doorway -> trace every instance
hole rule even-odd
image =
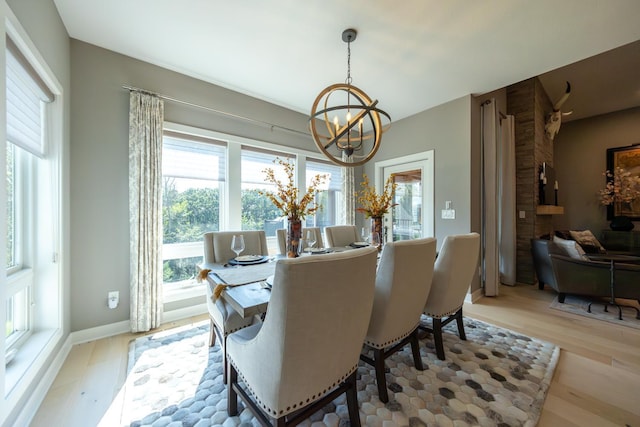
[[[390,176],[397,185],[393,203],[397,204],[383,219],[384,241],[391,241],[403,240],[434,236],[434,158],[433,149],[425,152],[384,161],[376,162],[375,179],[377,191],[381,191],[386,181]]]

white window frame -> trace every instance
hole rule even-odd
[[[29,261],[29,269],[23,268],[13,279],[31,281],[32,285],[29,299],[35,318],[31,335],[21,343],[18,354],[9,365],[0,364],[0,419],[0,425],[4,423],[12,408],[25,398],[30,386],[42,380],[37,374],[47,367],[46,363],[60,344],[63,334],[63,309],[66,262],[61,249],[65,245],[62,213],[67,205],[68,177],[64,174],[66,146],[64,137],[64,105],[63,88],[9,7],[3,7],[2,32],[5,37],[10,37],[14,43],[43,82],[51,91],[55,99],[45,107],[45,117],[43,129],[47,139],[45,147],[47,159],[44,165],[38,164],[38,171],[33,174],[38,192],[35,198],[39,205],[34,210],[34,226],[33,233],[38,235],[38,244],[31,247],[34,254],[33,264]],[[0,318],[6,319],[6,302],[10,294],[9,286],[0,286]],[[0,90],[6,91],[6,68],[5,45],[3,45],[0,61]],[[6,126],[0,126],[0,149],[6,152],[7,146]],[[3,333],[0,339],[0,353],[6,356],[7,342]],[[3,172],[2,180],[6,182],[6,153],[0,161],[0,168]],[[0,190],[0,199],[6,203],[6,183]],[[7,272],[5,267],[0,274],[0,281],[7,284]],[[6,208],[0,212],[0,222],[6,223]],[[6,118],[6,99],[0,109],[0,114]],[[0,256],[6,257],[6,246],[2,245]],[[38,276],[37,280],[21,276]],[[46,239],[41,236],[48,232]]]

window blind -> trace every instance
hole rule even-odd
[[[313,176],[320,174],[324,174],[328,175],[328,179],[326,180],[324,188],[333,191],[342,191],[342,167],[332,163],[309,159],[307,159],[306,168],[306,180],[308,186]]]
[[[283,182],[287,180],[284,170],[279,164],[275,163],[276,157],[294,164],[295,157],[290,154],[252,147],[242,146],[241,162],[242,174],[242,180],[243,184],[248,184],[262,186],[266,185],[265,178],[264,169],[269,168],[273,169],[277,179]]]
[[[221,182],[225,182],[226,170],[226,144],[220,141],[169,132],[165,132],[163,136],[163,150],[162,167],[163,175],[180,178],[211,180]]]
[[[7,37],[6,64],[7,140],[16,145],[41,158],[45,157],[44,118],[44,105],[53,101],[54,96],[11,40]]]

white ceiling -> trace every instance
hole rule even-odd
[[[351,73],[354,84],[379,101],[379,106],[397,120],[468,94],[482,94],[558,68],[640,39],[640,0],[538,0],[532,1],[498,0],[475,1],[467,0],[342,1],[248,0],[54,0],[70,37],[139,59],[307,114],[317,94],[329,84],[345,82],[347,66],[347,44],[340,39],[343,29],[354,28],[358,31],[357,40],[351,44]],[[580,118],[579,93],[621,84],[621,75],[600,85],[568,67],[563,75],[544,75],[543,84],[553,99],[564,91],[564,80],[572,81],[573,93],[563,110],[574,109],[573,119]],[[634,92],[623,108],[640,105],[640,87],[638,76],[640,52],[637,44],[622,57],[633,62]],[[601,63],[596,70],[601,74],[612,68]]]

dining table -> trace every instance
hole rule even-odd
[[[206,277],[207,285],[211,287],[212,296],[218,288],[220,298],[224,299],[241,317],[246,318],[266,313],[271,291],[271,286],[278,258],[284,258],[283,254],[266,257],[264,262],[239,266],[226,263],[204,263],[200,265],[201,270],[210,270]],[[355,246],[329,248],[321,253],[305,253],[300,256],[320,256],[324,253],[332,253],[355,249]]]

